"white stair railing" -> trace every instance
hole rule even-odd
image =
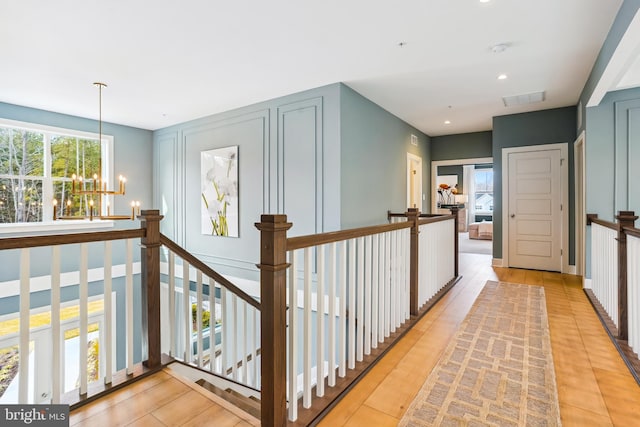
[[[616,239],[618,234],[616,229],[593,222],[591,230],[592,242],[591,248],[592,274],[591,287],[592,291],[602,306],[617,328],[619,327],[618,322],[618,243]]]
[[[290,240],[287,260],[290,265],[287,277],[288,326],[287,337],[287,383],[288,419],[295,422],[298,418],[298,405],[292,403],[302,397],[302,408],[310,408],[316,398],[324,396],[327,387],[334,387],[338,378],[343,378],[378,347],[389,340],[411,316],[410,283],[411,271],[410,254],[412,222],[395,217],[391,219],[392,224],[386,230],[359,229],[343,234],[337,232],[318,236],[321,244],[308,243],[303,240],[313,241],[312,236]],[[436,295],[444,286],[451,283],[455,273],[454,218],[447,218],[421,220],[419,243],[420,289],[421,306]]]
[[[628,345],[637,355],[640,351],[640,237],[633,235],[627,235],[627,280],[628,292],[627,296],[628,306]]]
[[[128,373],[133,371],[133,289],[141,283],[133,278],[140,273],[140,264],[134,261],[133,248],[140,238],[127,238],[123,236],[142,235],[142,229],[123,233],[122,238],[112,237],[103,241],[83,234],[62,236],[57,241],[44,237],[23,239],[29,245],[18,250],[20,279],[3,283],[3,296],[14,287],[19,298],[17,313],[2,316],[0,323],[8,326],[17,317],[19,326],[15,331],[10,327],[5,335],[0,336],[0,350],[8,350],[14,345],[18,346],[17,357],[18,373],[13,381],[17,386],[17,394],[6,393],[0,398],[0,403],[58,403],[75,399],[69,395],[77,392],[78,398],[87,394],[91,382],[100,382],[110,386],[117,368],[117,353],[125,355],[124,367]],[[116,286],[123,296],[125,306],[120,308],[125,314],[124,326],[126,348],[117,348],[113,325],[116,321],[114,277],[126,284]],[[51,247],[50,267],[47,276],[31,277],[32,265],[42,253],[33,254],[34,248]],[[89,251],[103,251],[103,265],[89,265]],[[42,295],[48,295],[48,304],[31,309],[31,304],[36,291],[40,302]],[[123,262],[116,266],[111,265],[115,253],[125,254]],[[62,244],[66,255],[65,268],[73,267],[73,271],[62,271]],[[8,245],[19,244],[16,239],[7,239],[2,243]],[[69,253],[76,261],[75,267],[69,261]],[[65,334],[71,334],[74,338],[65,338]],[[69,360],[82,361],[69,364]],[[97,340],[98,344],[89,346]]]
[[[222,283],[209,276],[199,268],[194,266],[170,249],[166,251],[166,262],[161,264],[161,287],[162,350],[173,357],[217,375],[256,389],[260,389],[260,315],[259,304],[255,299],[252,304],[239,297]]]
[[[454,219],[427,223],[419,225],[419,259],[420,265],[419,274],[418,303],[420,308],[438,293],[454,276],[454,264],[455,260],[454,247],[455,243],[452,237],[454,235]]]

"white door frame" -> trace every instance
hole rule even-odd
[[[417,163],[416,171],[417,171],[414,183],[418,187],[413,191],[418,194],[417,202],[417,206],[422,213],[423,211],[423,203],[422,180],[422,158],[416,155],[407,152],[407,207],[413,207],[410,206],[411,200],[411,182],[412,178],[411,173],[412,167],[412,163]]]
[[[561,246],[562,256],[561,267],[563,273],[570,273],[570,267],[568,263],[569,257],[569,228],[568,165],[568,143],[556,143],[554,144],[549,144],[530,146],[502,148],[502,264],[503,267],[509,267],[509,210],[509,154],[515,153],[543,151],[559,149],[561,156],[561,162],[560,171],[562,179],[561,186],[561,201],[562,205],[561,222],[561,233],[562,237]]]
[[[575,274],[584,276],[585,271],[586,259],[585,253],[586,247],[585,243],[586,223],[586,173],[585,169],[586,165],[586,160],[585,156],[586,150],[586,132],[583,130],[574,143],[574,160],[575,182]]]
[[[486,157],[482,158],[457,159],[449,160],[432,161],[431,164],[431,213],[436,212],[437,208],[437,193],[435,187],[433,187],[437,181],[437,172],[438,166],[464,165],[479,164],[493,164],[493,157]]]

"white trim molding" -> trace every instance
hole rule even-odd
[[[437,207],[437,194],[434,186],[437,181],[437,170],[438,166],[464,165],[477,164],[493,164],[493,157],[485,157],[481,158],[475,158],[461,159],[445,160],[431,161],[431,181],[430,185],[434,188],[431,188],[431,203],[430,205],[431,213],[435,212]]]

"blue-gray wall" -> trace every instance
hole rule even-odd
[[[257,281],[258,271],[255,265],[259,260],[259,233],[254,225],[263,213],[285,213],[293,226],[288,235],[303,235],[336,230],[340,228],[340,84],[333,84],[176,125],[154,132],[154,202],[165,216],[161,231],[222,273]],[[200,156],[202,151],[238,145],[239,185],[239,238],[211,236],[201,234],[200,219]]]
[[[483,132],[478,132],[440,136],[431,138],[431,160],[436,161],[492,157],[492,131],[485,131]]]
[[[130,211],[129,202],[134,199],[140,200],[143,208],[152,208],[152,164],[149,160],[152,156],[152,131],[108,123],[103,123],[103,134],[114,136],[114,171],[116,175],[122,174],[128,177],[126,198],[115,197],[114,212],[126,214]],[[94,120],[4,103],[0,103],[0,118],[81,131],[98,133],[98,122]],[[6,250],[0,252],[0,282],[19,279],[19,250]],[[49,275],[51,266],[50,248],[33,248],[30,253],[32,277]],[[61,267],[62,272],[79,271],[79,245],[64,245]],[[118,328],[124,328],[124,278],[116,278],[113,284],[118,312],[116,318]],[[99,243],[90,243],[88,248],[89,258],[89,268],[101,267],[103,263],[103,245]],[[50,305],[50,291],[42,291],[32,294],[31,309]],[[0,314],[15,313],[18,307],[18,296],[0,299]],[[124,334],[119,334],[117,338],[117,358],[118,368],[124,368],[125,349]],[[78,300],[78,286],[66,286],[61,290],[62,302]],[[124,244],[120,242],[113,242],[113,264],[123,263],[125,258]],[[136,343],[140,343],[140,315],[137,309],[134,314],[134,338]],[[115,221],[115,228],[131,228],[140,226],[138,221]],[[139,276],[135,276],[134,307],[140,307]],[[90,295],[102,294],[102,283],[92,283],[89,288]],[[141,360],[141,348],[138,344],[134,350],[135,361]],[[139,260],[139,250],[134,250],[134,258]],[[18,236],[15,232],[2,237]]]
[[[114,213],[129,214],[131,200],[140,200],[143,208],[152,208],[152,164],[149,160],[152,156],[152,131],[108,123],[103,123],[103,134],[114,136],[114,171],[116,175],[123,174],[128,178],[126,197],[115,197]],[[0,118],[81,131],[98,133],[99,123],[94,120],[9,104],[0,103]],[[18,251],[0,251],[0,281],[18,279]],[[50,261],[49,248],[32,249],[32,276],[49,275]],[[77,248],[71,247],[65,249],[67,255],[62,260],[62,272],[75,270],[72,260],[77,257]],[[92,251],[90,255],[90,268],[95,265],[102,265],[102,251]],[[139,221],[115,221],[115,228],[130,228],[139,226]],[[122,263],[125,255],[118,251],[114,256],[114,264]],[[14,233],[2,234],[2,237],[9,237],[19,235]]]
[[[582,123],[578,123],[578,134],[585,130],[585,143],[586,209],[587,213],[595,213],[606,220],[613,220],[614,214],[623,203],[624,193],[623,187],[614,185],[616,181],[621,183],[631,178],[638,179],[630,175],[620,174],[620,168],[627,170],[630,164],[620,157],[624,155],[619,150],[616,155],[615,148],[622,148],[625,144],[635,152],[637,145],[631,143],[632,139],[626,140],[616,133],[624,119],[618,115],[626,109],[634,110],[634,99],[639,99],[638,89],[612,92],[606,95],[598,106],[586,108],[587,104],[613,55],[632,20],[640,9],[640,0],[624,0],[605,40],[579,99],[579,105],[582,110]],[[586,232],[585,241],[585,277],[591,278],[591,247],[590,233]],[[636,127],[637,120],[629,123]],[[632,174],[638,168],[631,168]]]
[[[624,0],[613,23],[597,57],[584,88],[580,96],[578,105],[582,108],[581,114],[583,118],[582,123],[578,123],[578,134],[586,128],[586,123],[588,119],[585,111],[587,103],[603,74],[618,45],[628,28],[632,20],[640,8],[640,0]]]
[[[422,158],[423,191],[424,197],[421,212],[429,212],[430,190],[430,142],[429,137],[406,123],[345,85],[341,85],[340,97],[341,181],[341,228],[346,229],[360,226],[380,224],[386,221],[386,211],[405,212],[407,208],[407,152]],[[411,145],[411,134],[418,137],[418,146]]]
[[[556,109],[544,110],[533,112],[493,117],[493,152],[494,172],[493,257],[500,259],[503,253],[502,242],[502,148],[561,143],[569,143],[569,160],[569,221],[569,263],[574,264],[575,255],[574,180],[574,166],[572,145],[576,138],[576,107],[565,107]]]

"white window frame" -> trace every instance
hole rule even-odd
[[[0,118],[0,126],[7,126],[45,134],[44,139],[44,151],[45,173],[43,180],[42,198],[43,202],[43,218],[50,218],[41,222],[25,223],[8,223],[0,224],[0,235],[67,230],[110,228],[114,227],[114,221],[94,219],[91,221],[82,219],[76,220],[53,221],[53,205],[44,201],[53,201],[53,180],[51,176],[50,136],[51,134],[98,140],[101,136],[97,133],[88,132],[33,123],[12,120]],[[101,181],[113,184],[114,176],[114,136],[102,134],[101,148],[102,174]]]
[[[477,188],[476,174],[479,172],[484,172],[490,169],[493,174],[494,170],[493,168],[478,168],[474,170],[473,177],[476,190],[475,190],[474,194],[474,198],[473,202],[475,207],[475,199],[478,194],[489,194],[489,193],[493,196],[495,193],[495,188],[492,192],[484,191],[478,191]],[[476,207],[475,212],[476,215],[485,216],[493,216],[493,210],[478,210]],[[495,202],[495,196],[494,199]],[[495,205],[494,208],[495,210]]]

